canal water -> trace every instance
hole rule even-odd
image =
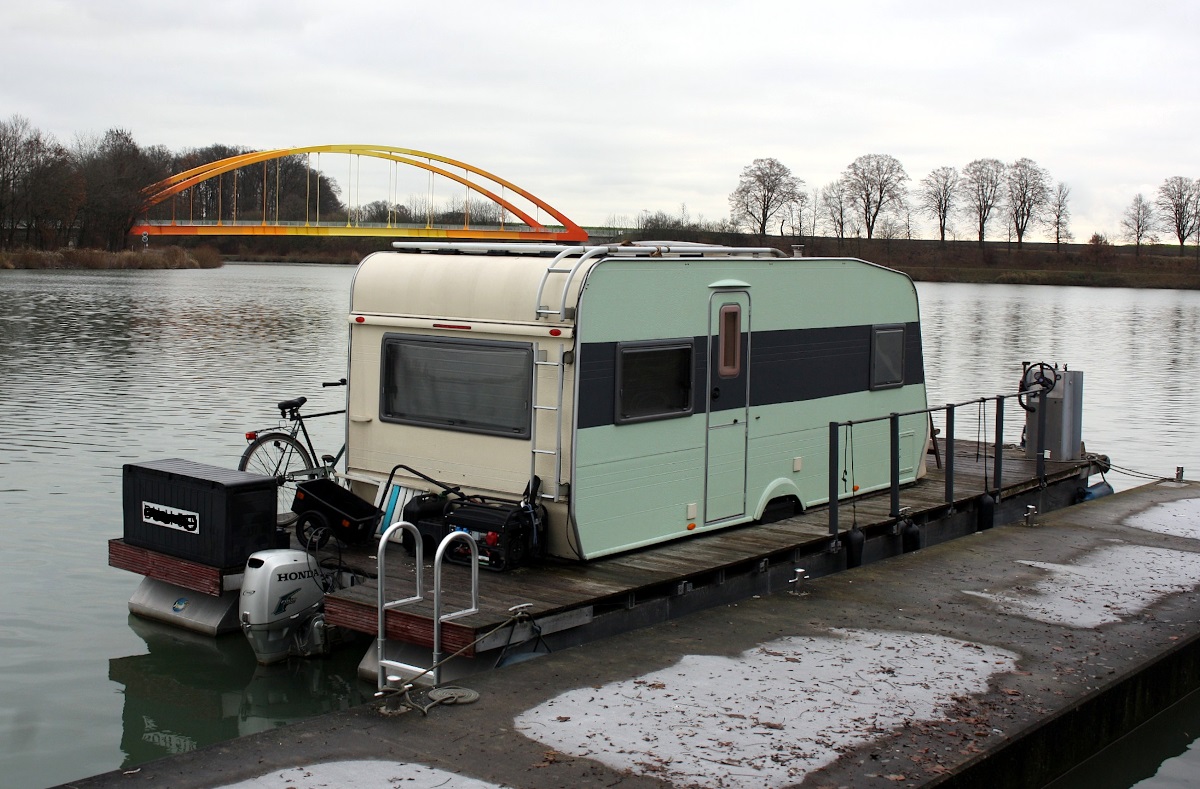
[[[231,264],[217,270],[80,272],[0,271],[0,615],[0,774],[6,787],[34,789],[188,750],[363,702],[373,689],[355,680],[356,650],[325,660],[259,668],[241,635],[205,639],[132,618],[125,607],[140,578],[107,566],[107,541],[122,534],[120,508],[122,464],[175,456],[232,468],[244,449],[244,431],[274,424],[278,400],[304,395],[312,411],[341,408],[344,391],[319,386],[344,375],[350,267]],[[1200,292],[920,284],[929,403],[959,402],[1015,389],[1023,360],[1059,363],[1084,371],[1084,438],[1090,451],[1104,452],[1123,468],[1154,476],[1173,476],[1178,465],[1200,478],[1200,354]],[[1102,765],[1097,772],[1117,782],[1102,785],[1086,778],[1071,786],[1128,787],[1162,769],[1145,787],[1172,788],[1171,770],[1200,773],[1196,704],[1158,722],[1165,729],[1132,746],[1143,758],[1112,757],[1126,772]],[[973,439],[981,422],[990,436],[993,414],[973,405],[958,409],[958,436]],[[343,432],[336,417],[311,424],[319,451],[337,451]],[[1120,489],[1140,483],[1140,477],[1114,473],[1108,478]],[[1010,412],[1006,434],[1018,438],[1022,415]]]

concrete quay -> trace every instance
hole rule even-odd
[[[480,694],[474,703],[436,706],[426,716],[390,702],[376,703],[65,785],[81,789],[152,786],[177,789],[431,786],[470,789],[489,787],[811,786],[823,787],[1040,787],[1200,685],[1200,483],[1160,482],[820,578],[798,575],[792,592],[747,599],[467,678],[462,683]]]

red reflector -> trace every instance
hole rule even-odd
[[[305,494],[301,491],[297,490],[296,495],[295,493],[296,499],[301,500],[305,497]]]
[[[258,435],[256,431],[250,431],[245,433],[245,437],[247,441],[254,441]]]
[[[497,545],[499,540],[499,534],[495,531],[486,533],[485,541],[488,546],[493,547]]]
[[[341,523],[342,527],[347,528],[349,528],[351,525],[349,520],[343,519]]]
[[[356,316],[355,318],[355,322],[360,323],[364,323],[366,319],[362,316]]]
[[[473,326],[462,324],[455,324],[435,323],[432,324],[433,328],[461,330],[471,330]]]
[[[549,332],[550,336],[559,337],[562,333],[560,329],[551,329]]]

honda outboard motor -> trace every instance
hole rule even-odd
[[[254,553],[248,558],[242,584],[240,622],[259,663],[265,665],[285,660],[289,655],[308,656],[328,653],[332,640],[324,622],[323,611],[323,594],[334,589],[338,572],[321,568],[315,558],[303,551],[291,549],[271,549]]]

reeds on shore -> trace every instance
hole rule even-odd
[[[81,269],[101,270],[110,269],[205,269],[222,267],[223,263],[221,256],[215,248],[205,246],[187,249],[173,246],[133,251],[109,252],[93,249],[62,249],[51,251],[27,250],[0,251],[0,269],[37,269],[41,270],[64,269],[76,270]]]

